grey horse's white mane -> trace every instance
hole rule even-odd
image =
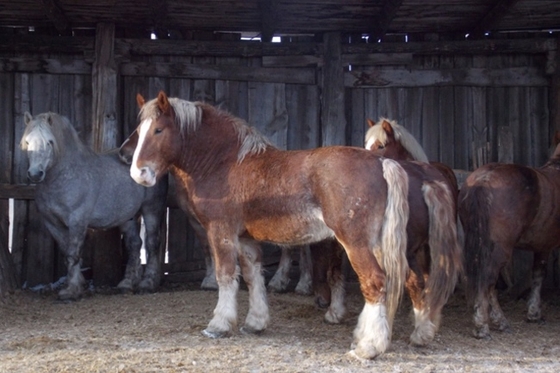
[[[428,158],[422,147],[410,132],[393,120],[391,120],[382,117],[374,126],[370,127],[366,133],[365,138],[366,145],[370,140],[375,139],[384,144],[387,142],[387,135],[383,129],[382,126],[383,121],[388,121],[393,129],[395,137],[416,161],[429,162]]]
[[[59,156],[66,146],[76,146],[81,152],[94,152],[82,142],[77,132],[70,122],[68,118],[62,115],[52,112],[45,112],[32,117],[32,119],[26,127],[20,145],[23,151],[27,150],[27,145],[25,141],[26,136],[33,130],[39,131],[42,140],[46,142],[52,137],[54,138],[53,147],[55,156]],[[28,114],[31,118],[31,114],[25,113]]]
[[[254,127],[250,127],[245,121],[232,115],[226,111],[201,102],[192,102],[176,98],[168,97],[168,100],[174,111],[176,116],[176,121],[181,133],[188,133],[197,129],[200,125],[202,121],[202,114],[205,106],[217,111],[225,120],[230,122],[237,132],[240,145],[238,153],[238,162],[241,163],[246,156],[252,154],[258,154],[265,151],[267,147],[275,147],[271,142]],[[139,114],[142,120],[146,118],[157,117],[159,113],[156,103],[156,98],[144,104]]]

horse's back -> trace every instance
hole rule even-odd
[[[466,214],[478,214],[484,211],[475,211],[474,205],[479,206],[477,210],[487,210],[489,229],[494,240],[510,244],[515,243],[519,246],[539,246],[550,240],[548,232],[557,231],[560,227],[558,223],[560,219],[560,179],[555,175],[548,175],[540,170],[523,165],[492,163],[480,167],[471,174],[465,181],[460,191],[459,198],[459,204],[463,220],[468,221]]]

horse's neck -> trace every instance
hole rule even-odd
[[[236,131],[233,127],[230,129],[223,125],[215,129],[208,126],[204,125],[188,136],[188,140],[184,141],[180,157],[173,162],[174,166],[182,170],[189,175],[192,179],[204,178],[214,173],[225,166],[237,163],[237,156],[240,145]],[[231,133],[226,132],[231,130]]]

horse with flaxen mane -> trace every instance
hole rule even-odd
[[[393,322],[408,270],[406,255],[406,224],[408,220],[408,178],[402,167],[395,161],[378,157],[364,149],[338,146],[296,151],[278,150],[256,130],[237,117],[207,104],[168,97],[161,91],[156,98],[147,102],[140,96],[136,97],[141,105],[138,143],[134,152],[130,173],[133,179],[145,186],[154,185],[160,177],[169,171],[174,175],[178,185],[177,193],[186,199],[197,219],[206,230],[216,267],[219,296],[214,316],[202,334],[214,338],[231,334],[237,322],[238,263],[249,290],[249,309],[242,331],[248,333],[262,333],[270,320],[261,265],[261,253],[257,240],[290,246],[307,244],[334,237],[343,246],[360,281],[365,304],[354,333],[355,344],[352,353],[361,358],[374,358],[385,351],[390,344]]]
[[[309,295],[313,292],[312,285],[312,267],[310,250],[308,245],[292,247],[286,246],[281,246],[281,255],[277,269],[267,285],[270,291],[279,293],[287,291],[290,283],[290,273],[292,265],[292,253],[295,249],[299,251],[299,265],[300,273],[298,282],[294,290],[297,293],[303,295]],[[215,273],[215,267],[205,229],[196,218],[188,201],[183,198],[178,198],[177,203],[182,210],[186,213],[189,223],[193,229],[202,249],[205,259],[205,268],[206,272],[201,284],[201,289],[208,290],[218,290]],[[127,164],[131,164],[134,151],[137,145],[138,137],[138,132],[134,131],[125,141],[121,146],[119,154],[122,161]],[[172,177],[170,194],[175,194],[173,188],[175,184]]]
[[[528,306],[527,319],[533,321],[541,321],[541,289],[551,251],[560,245],[560,174],[560,140],[557,133],[555,151],[546,164],[539,168],[534,168],[513,164],[490,163],[480,167],[470,174],[461,188],[459,196],[459,214],[465,230],[465,253],[467,280],[467,298],[474,308],[474,335],[478,338],[490,338],[490,324],[501,331],[509,330],[510,326],[499,304],[495,286],[501,269],[511,260],[513,249],[529,250],[534,253],[531,291],[527,302]]]
[[[31,182],[37,183],[35,201],[47,228],[56,241],[60,250],[65,254],[68,273],[66,285],[57,295],[63,300],[77,299],[83,294],[84,278],[81,272],[81,252],[88,228],[101,229],[119,227],[128,253],[128,260],[123,280],[117,285],[121,291],[154,291],[161,281],[161,257],[159,253],[160,225],[166,210],[167,178],[162,178],[155,188],[144,188],[130,179],[128,167],[120,161],[116,151],[98,154],[84,144],[68,119],[56,113],[49,112],[33,116],[29,113],[24,114],[26,128],[21,140],[21,148],[26,151],[29,162],[28,177]],[[142,269],[140,254],[142,244],[139,222],[140,215],[144,219],[147,260],[146,269]]]
[[[408,131],[394,122],[383,119],[378,123],[368,120],[370,126],[365,137],[366,149],[377,155],[397,159],[407,173],[409,180],[408,200],[410,208],[410,216],[407,226],[407,257],[410,271],[406,284],[406,288],[414,307],[415,328],[409,339],[412,344],[422,346],[433,340],[439,326],[442,309],[454,289],[458,277],[462,270],[462,252],[457,233],[457,217],[456,210],[457,182],[451,169],[452,181],[442,174],[439,169],[427,162],[427,157],[419,144]],[[326,321],[333,323],[339,322],[345,312],[343,283],[340,255],[330,254],[330,263],[325,264],[326,260],[315,257],[315,247],[313,246],[315,284],[319,302],[329,303],[329,291],[332,291],[329,308],[325,316]],[[331,276],[320,276],[327,271]],[[331,250],[336,250],[336,245],[331,245]],[[419,161],[408,160],[412,158]]]

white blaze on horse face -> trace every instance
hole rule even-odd
[[[155,185],[156,181],[156,177],[155,173],[146,166],[139,169],[137,163],[139,154],[144,144],[145,139],[149,129],[151,128],[152,119],[146,119],[140,124],[139,133],[138,143],[134,152],[133,158],[130,170],[130,176],[138,183],[145,186],[151,186]]]
[[[367,141],[365,145],[365,149],[370,150],[372,150],[372,148],[377,139],[376,138],[375,136],[371,136]]]

